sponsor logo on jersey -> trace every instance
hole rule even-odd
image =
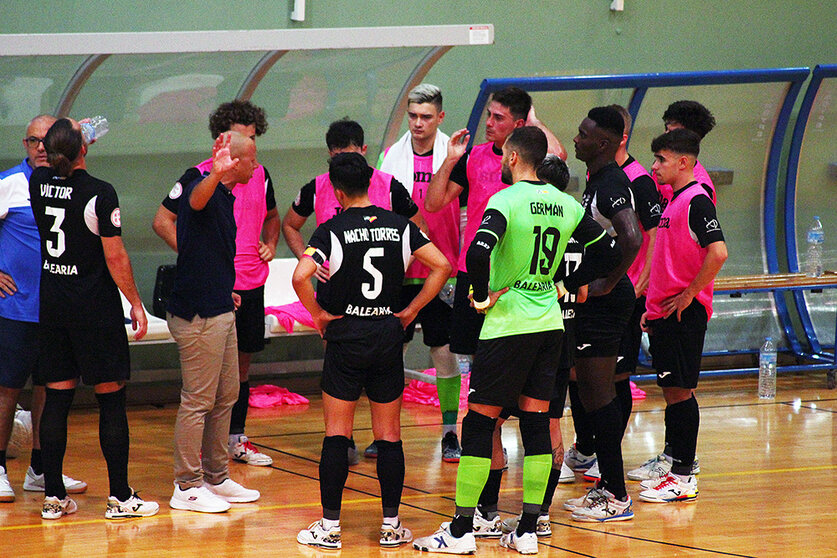
[[[706,223],[706,232],[714,232],[720,230],[719,223],[717,219],[710,219],[712,220],[705,219]]]
[[[174,186],[172,188],[169,193],[169,198],[172,199],[178,199],[182,193],[182,186],[180,182],[176,182]]]
[[[121,217],[120,208],[116,207],[112,212],[110,216],[111,223],[116,227],[121,227]]]
[[[652,216],[661,215],[662,209],[661,210],[661,205],[659,203],[655,203],[650,206],[649,211]]]
[[[620,205],[622,205],[626,203],[626,199],[624,197],[620,197],[612,201],[612,207],[614,208]]]
[[[670,375],[671,375],[671,371],[661,371],[663,372],[659,372],[657,375],[659,379],[662,379]]]

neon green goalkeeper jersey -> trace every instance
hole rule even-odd
[[[553,279],[562,261],[564,252],[570,237],[584,216],[584,209],[576,200],[551,185],[521,181],[493,195],[488,202],[486,210],[494,209],[506,218],[506,230],[491,253],[489,287],[492,292],[510,287],[488,311],[480,335],[480,339],[490,339],[513,335],[563,329],[562,315]],[[496,237],[484,221],[478,232],[487,232]]]

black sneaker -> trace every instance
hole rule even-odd
[[[461,453],[461,448],[459,444],[457,436],[455,432],[448,432],[441,441],[441,447],[442,461],[450,463],[457,463],[460,461]]]
[[[378,457],[378,449],[374,440],[364,451],[364,457],[374,459]]]

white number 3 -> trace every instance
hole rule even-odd
[[[55,219],[50,231],[56,233],[57,238],[55,243],[51,240],[46,240],[46,249],[49,255],[58,258],[64,253],[66,247],[65,244],[65,234],[60,227],[65,217],[65,209],[47,206],[45,208],[45,213],[48,215],[54,216]]]

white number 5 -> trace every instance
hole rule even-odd
[[[373,277],[373,284],[365,283],[362,284],[361,292],[366,298],[371,300],[377,298],[382,290],[383,276],[381,272],[373,266],[371,259],[375,257],[383,257],[385,248],[381,247],[371,248],[365,253],[363,263],[363,268]]]
[[[56,233],[57,238],[55,243],[51,240],[47,240],[45,244],[47,252],[52,256],[58,258],[65,252],[65,234],[60,227],[65,217],[65,209],[46,206],[44,212],[48,215],[54,216],[55,219],[50,231]]]

